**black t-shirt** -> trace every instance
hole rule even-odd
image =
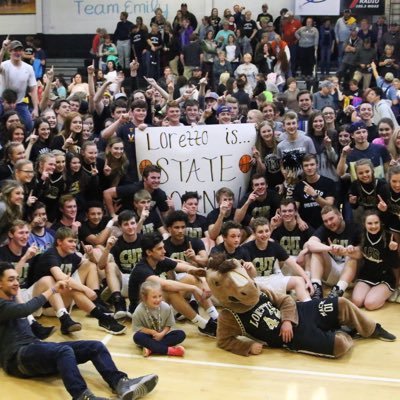
[[[80,228],[79,229],[79,241],[83,241],[87,244],[86,240],[88,236],[93,235],[97,236],[99,234],[105,229],[107,224],[110,220],[110,218],[108,217],[103,217],[99,224],[97,226],[93,227],[89,222],[90,221],[86,221],[82,223]]]
[[[131,39],[133,47],[134,46],[136,54],[137,57],[141,57],[143,51],[146,47],[147,45],[146,41],[147,35],[148,34],[144,31],[139,30],[138,32],[134,33],[131,34]]]
[[[15,266],[20,260],[21,256],[14,254],[10,249],[8,245],[0,247],[0,260],[3,262],[9,262]],[[25,288],[29,287],[28,284],[28,275],[33,259],[31,259],[25,263],[19,275],[20,283],[20,288]],[[26,254],[27,246],[22,250],[22,254]]]
[[[166,256],[171,258],[185,261],[190,262],[185,256],[184,253],[185,250],[189,249],[189,241],[196,255],[202,250],[206,250],[204,244],[202,240],[195,238],[191,238],[185,237],[184,243],[176,245],[172,242],[170,237],[164,241],[164,247],[166,251]]]
[[[253,218],[264,217],[270,219],[275,215],[276,211],[280,206],[280,197],[278,193],[272,190],[267,189],[267,197],[263,200],[257,200],[251,203],[248,207],[246,215],[249,219]],[[250,193],[248,193],[241,199],[237,208],[241,208],[245,203],[248,198]]]
[[[243,33],[249,38],[252,34],[254,29],[257,29],[257,25],[255,21],[253,20],[249,20],[251,21],[243,21],[242,26]]]
[[[134,194],[140,190],[144,189],[144,182],[137,182],[130,184],[116,187],[116,194],[118,198],[122,200],[122,209],[132,209],[133,201]],[[151,193],[152,201],[151,207],[157,207],[161,212],[165,212],[169,209],[168,205],[166,201],[167,197],[166,193],[162,189],[158,188]]]
[[[52,247],[38,257],[33,264],[31,270],[33,271],[29,275],[29,286],[40,279],[45,276],[52,276],[50,269],[53,267],[59,267],[64,274],[73,274],[79,267],[81,263],[82,259],[79,255],[75,253],[62,257],[57,251],[56,247]]]
[[[323,225],[318,228],[314,233],[313,236],[317,237],[323,244],[330,245],[330,243],[337,245],[341,245],[345,247],[351,245],[356,246],[360,244],[361,234],[360,226],[356,224],[352,224],[346,223],[343,232],[339,233],[332,232]],[[333,259],[339,262],[344,262],[345,257],[340,256],[329,253]]]
[[[207,226],[214,225],[217,220],[220,212],[220,208],[214,208],[207,216]],[[237,208],[232,208],[230,215],[227,216],[223,218],[223,223],[227,222],[228,221],[233,221],[236,209]],[[244,226],[248,226],[250,223],[251,218],[247,213],[241,223]]]
[[[124,146],[124,150],[128,159],[129,163],[126,175],[126,179],[130,182],[135,182],[139,181],[139,177],[137,169],[137,163],[135,141],[135,126],[132,122],[128,122],[122,126],[117,130],[117,136],[123,140]]]
[[[156,33],[156,34],[150,32],[147,37],[147,40],[150,40],[153,45],[153,46],[158,47],[163,45],[163,42],[162,37],[160,33]],[[148,46],[148,50],[151,50],[150,46]]]
[[[158,213],[155,209],[151,209],[148,216],[146,219],[143,223],[143,227],[141,232],[144,234],[146,233],[150,233],[154,232],[164,225],[163,224]]]
[[[233,253],[229,253],[225,247],[223,242],[211,249],[210,256],[214,254],[223,253],[225,254],[227,259],[232,259],[234,258],[238,260],[248,261],[252,261],[250,255],[247,250],[244,246],[238,246]]]
[[[205,216],[198,214],[197,213],[196,218],[193,222],[187,222],[186,227],[185,234],[190,237],[195,238],[201,238],[205,237],[207,230],[208,230],[207,219]]]
[[[143,259],[138,263],[131,273],[129,281],[129,292],[130,310],[132,313],[140,301],[140,297],[139,293],[141,284],[145,282],[149,277],[155,275],[159,275],[164,272],[167,272],[174,269],[178,263],[175,261],[167,258],[158,263],[155,270]]]
[[[316,200],[314,200],[308,195],[304,191],[305,184],[302,180],[296,184],[294,191],[293,197],[295,201],[300,203],[299,211],[300,217],[308,224],[315,228],[319,226],[323,223],[321,215],[321,207]],[[310,186],[312,186],[319,196],[324,198],[329,197],[335,197],[336,194],[335,189],[335,185],[334,181],[321,175],[317,182],[309,183]]]
[[[309,228],[302,232],[297,225],[292,231],[286,229],[283,224],[274,230],[271,236],[278,243],[282,246],[289,255],[296,256],[300,253],[304,246],[304,245],[313,234],[313,230]]]
[[[112,248],[110,253],[113,255],[115,261],[122,273],[129,273],[133,270],[136,265],[142,258],[141,239],[141,235],[138,235],[136,240],[133,242],[126,242],[122,236],[118,238],[117,242]]]
[[[279,244],[275,242],[270,240],[266,249],[261,251],[256,245],[256,241],[251,241],[242,245],[250,255],[250,259],[256,269],[259,276],[268,276],[274,273],[274,266],[276,259],[280,262],[286,261],[289,257],[286,251]]]

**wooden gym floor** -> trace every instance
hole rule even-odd
[[[183,344],[187,350],[184,358],[161,356],[152,356],[146,359],[142,357],[140,350],[133,343],[130,322],[125,322],[129,328],[124,336],[112,336],[98,328],[96,320],[85,317],[81,311],[74,309],[72,315],[74,319],[83,323],[83,330],[69,336],[76,339],[95,339],[103,341],[109,349],[118,367],[132,377],[150,373],[159,374],[159,383],[154,392],[146,397],[151,400],[223,400],[225,396],[231,400],[247,399],[258,400],[317,400],[400,399],[400,304],[386,304],[383,309],[368,314],[378,321],[388,330],[397,335],[398,341],[391,343],[375,340],[361,339],[356,341],[353,350],[341,359],[334,360],[293,353],[283,350],[264,349],[262,355],[247,357],[237,356],[217,348],[214,339],[199,335],[196,328],[188,322],[176,324],[187,332],[187,338]],[[9,377],[0,369],[0,400],[14,399],[18,400],[70,399],[59,377],[25,380]],[[115,398],[90,363],[81,366],[81,371],[90,388],[96,395]],[[45,325],[59,324],[55,318],[42,317],[38,320]],[[71,340],[57,331],[50,339],[54,341]]]

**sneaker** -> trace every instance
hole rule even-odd
[[[322,285],[319,284],[315,282],[313,282],[312,285],[314,289],[314,294],[312,295],[312,299],[316,299],[321,300],[323,297],[323,292]]]
[[[388,301],[393,303],[398,301],[399,295],[399,288],[396,288],[393,293],[389,298]]]
[[[80,323],[73,321],[69,314],[65,313],[64,313],[59,319],[61,323],[61,333],[64,334],[68,334],[72,332],[80,331],[82,329],[82,325]]]
[[[121,400],[135,400],[143,397],[153,390],[156,385],[158,381],[158,376],[154,374],[151,374],[140,377],[132,379],[126,378],[121,378],[117,385],[116,391],[119,396]]]
[[[168,349],[168,353],[166,353],[170,356],[178,356],[183,357],[185,353],[185,348],[182,346],[175,346],[173,347],[169,347]]]
[[[210,318],[207,323],[205,327],[203,328],[198,327],[200,334],[205,335],[211,337],[216,337],[217,325],[217,321],[211,318]]]
[[[113,315],[113,313],[111,309],[109,307],[101,298],[98,298],[93,302],[98,309],[104,314],[109,315]]]
[[[115,311],[114,312],[114,318],[118,320],[119,319],[123,319],[127,317],[128,315],[125,299],[123,298],[122,297],[119,301],[114,304]]]
[[[349,335],[354,340],[362,338],[362,337],[357,331],[355,328],[352,328],[346,325],[344,325],[340,327],[340,331],[341,331]]]
[[[87,389],[75,400],[111,400],[108,398],[100,397],[96,396],[88,389]]]
[[[30,326],[33,333],[38,339],[42,340],[46,339],[50,336],[55,332],[56,328],[55,326],[46,327],[40,324],[38,321],[34,320],[32,324]]]
[[[183,314],[179,313],[176,313],[175,316],[175,320],[178,321],[182,321],[186,320],[186,318]]]
[[[126,331],[127,327],[119,323],[112,317],[108,316],[103,316],[105,317],[100,320],[99,321],[99,325],[102,329],[111,334],[118,335],[122,334]]]
[[[342,297],[344,293],[345,292],[336,285],[334,286],[333,286],[330,292],[327,297],[330,298]]]
[[[376,327],[372,335],[371,334],[371,338],[376,338],[380,340],[385,341],[391,342],[396,340],[396,336],[390,333],[383,328],[382,327],[378,322],[376,325]]]
[[[152,353],[150,349],[143,347],[142,353],[144,357],[149,357]]]

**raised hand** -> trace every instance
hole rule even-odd
[[[398,249],[398,244],[394,239],[394,234],[391,234],[391,238],[390,241],[389,246],[388,246],[390,250],[395,251]]]
[[[377,195],[379,201],[377,205],[377,208],[382,212],[386,212],[388,208],[387,204],[382,198],[380,195]]]

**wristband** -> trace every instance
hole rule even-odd
[[[51,288],[52,294],[53,295],[57,293],[57,291],[55,287],[54,287]]]

